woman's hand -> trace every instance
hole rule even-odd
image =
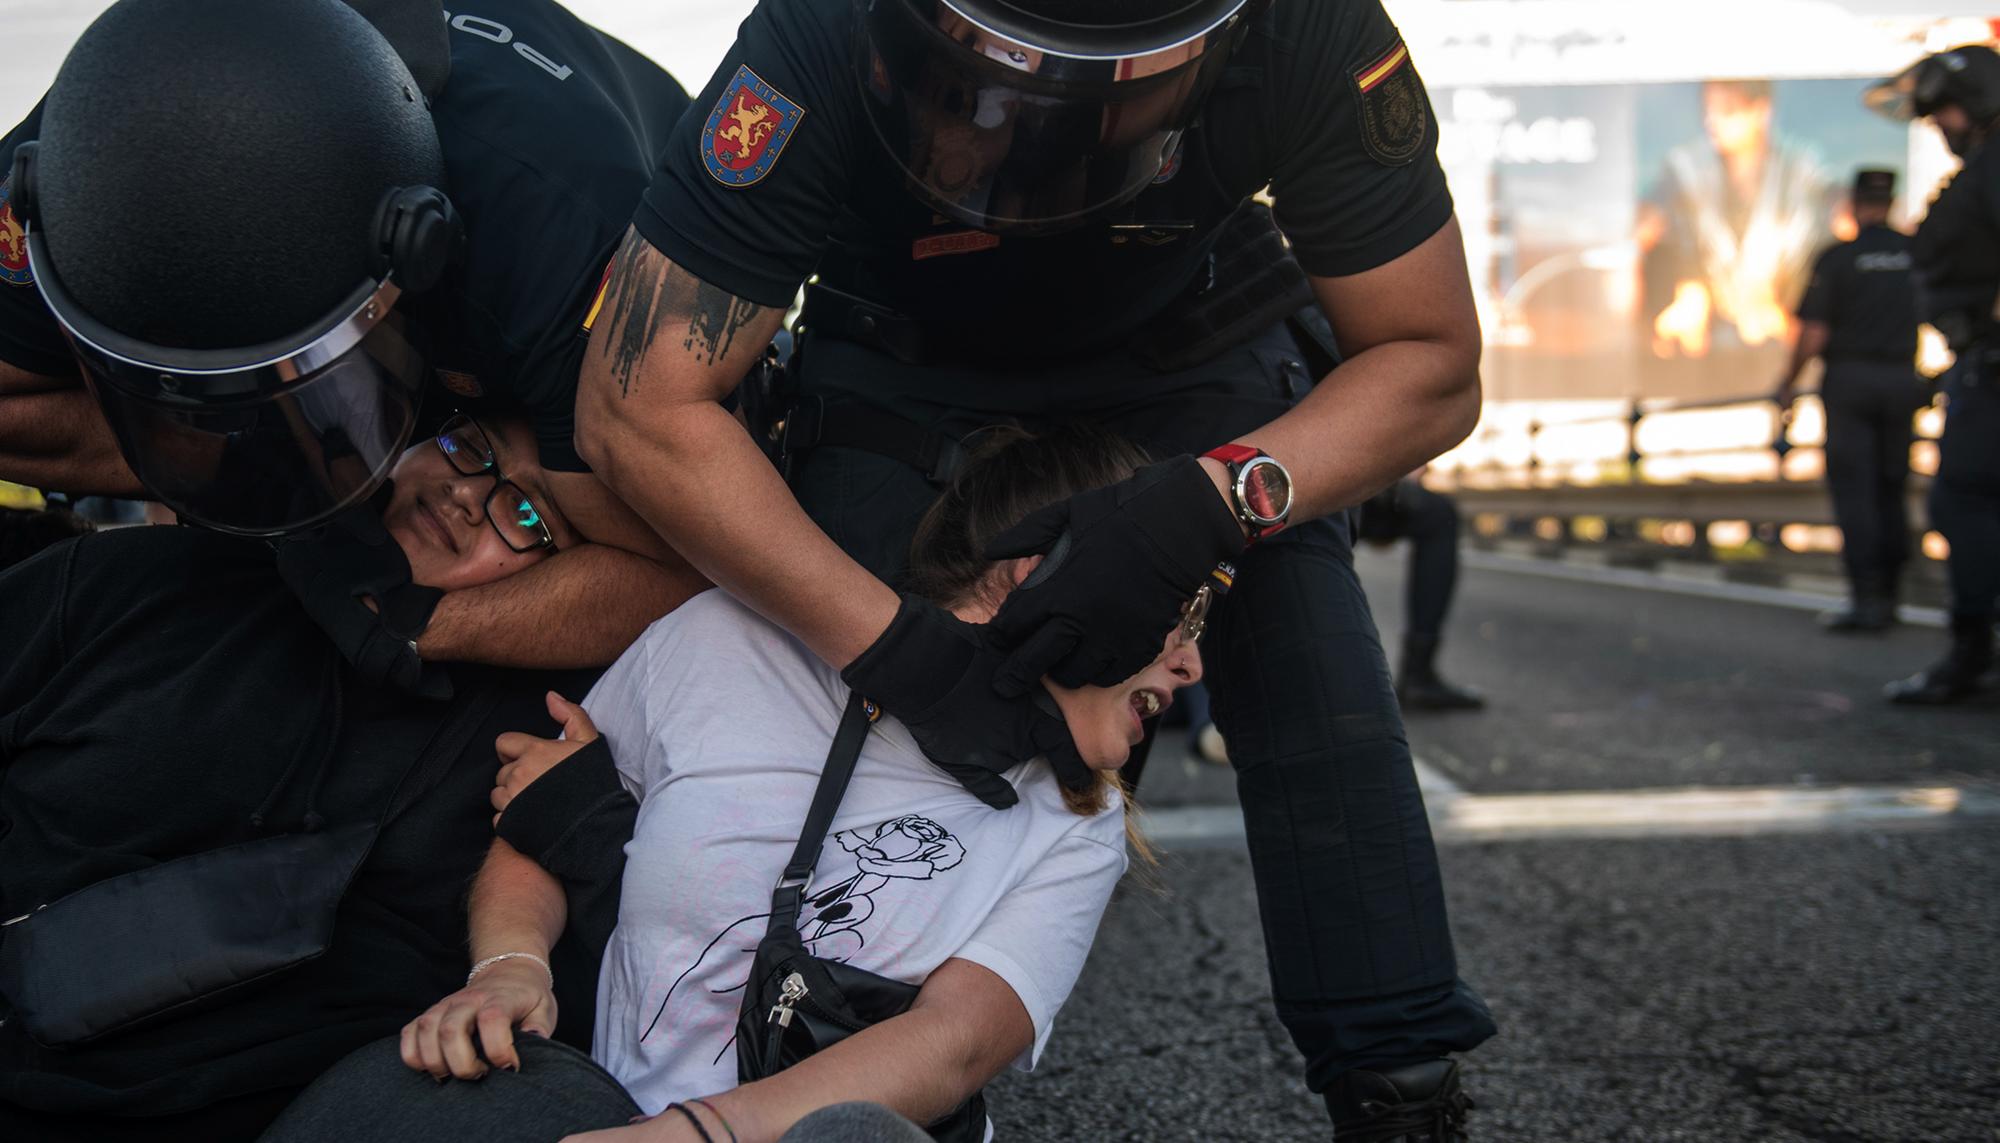
[[[512,1041],[516,1026],[524,1033],[548,1037],[556,1026],[557,1006],[545,967],[525,957],[496,962],[482,971],[470,985],[443,999],[401,1030],[400,1051],[403,1062],[412,1069],[427,1072],[440,1082],[452,1076],[469,1080],[484,1078],[490,1065],[517,1071],[521,1063]],[[473,1036],[476,1029],[479,1045],[475,1048]]]
[[[563,725],[564,740],[550,740],[519,732],[507,732],[496,739],[496,752],[502,762],[490,800],[495,812],[493,820],[495,825],[511,801],[544,773],[598,737],[598,732],[585,710],[551,690],[545,698],[550,717]]]

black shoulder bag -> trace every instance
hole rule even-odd
[[[773,1075],[863,1029],[909,1011],[921,987],[883,977],[841,962],[814,957],[806,948],[798,928],[799,913],[823,843],[853,773],[860,749],[879,709],[856,693],[851,697],[827,759],[798,844],[774,890],[767,932],[757,949],[739,1017],[737,1040],[740,1081],[746,1083]],[[979,1143],[984,1138],[986,1115],[983,1092],[975,1092],[967,1101],[925,1129],[941,1143]]]
[[[207,1010],[324,953],[332,941],[339,905],[383,828],[428,789],[459,754],[497,699],[489,688],[464,698],[423,736],[424,718],[376,728],[368,741],[354,744],[349,765],[401,775],[375,818],[316,831],[276,835],[171,860],[84,887],[0,927],[0,1002],[40,1045],[74,1049],[122,1032]]]

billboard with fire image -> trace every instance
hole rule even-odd
[[[1907,168],[1908,132],[1860,107],[1860,79],[1789,79],[1544,87],[1463,87],[1435,92],[1442,127],[1440,148],[1457,202],[1486,333],[1488,398],[1504,401],[1727,397],[1770,388],[1784,359],[1798,299],[1818,251],[1854,231],[1846,190],[1856,167]]]

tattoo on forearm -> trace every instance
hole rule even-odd
[[[631,231],[614,257],[611,281],[614,294],[606,330],[607,350],[611,355],[611,370],[618,380],[622,397],[628,396],[634,373],[651,347],[658,325],[655,311],[671,264],[660,259],[657,269],[642,264],[650,245],[635,231]]]
[[[661,327],[677,320],[687,321],[682,346],[708,365],[726,360],[738,332],[758,317],[764,308],[696,278],[653,252],[647,241],[636,232],[629,233],[614,259],[605,336],[611,371],[619,383],[621,398],[627,395]]]
[[[763,308],[704,282],[696,281],[684,347],[699,356],[705,353],[707,362],[712,363],[725,359],[738,330],[755,318]]]

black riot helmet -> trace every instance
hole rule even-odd
[[[1035,234],[1073,228],[1137,196],[1163,169],[1254,16],[1269,0],[853,0],[857,10],[859,83],[875,131],[919,197],[946,215],[990,232]]]
[[[1974,139],[1946,139],[1961,157],[2000,120],[2000,54],[1985,45],[1964,45],[1926,57],[1896,76],[1872,85],[1863,96],[1866,106],[1893,119],[1929,118],[1947,105],[1958,105],[1972,122]]]
[[[188,519],[227,531],[264,535],[305,527],[372,492],[409,438],[426,362],[393,308],[401,295],[435,286],[453,257],[460,228],[442,186],[443,155],[422,91],[395,49],[361,16],[337,0],[120,0],[87,29],[65,60],[45,100],[39,140],[16,149],[11,176],[12,203],[27,225],[31,274],[65,333],[134,473],[152,493]]]

